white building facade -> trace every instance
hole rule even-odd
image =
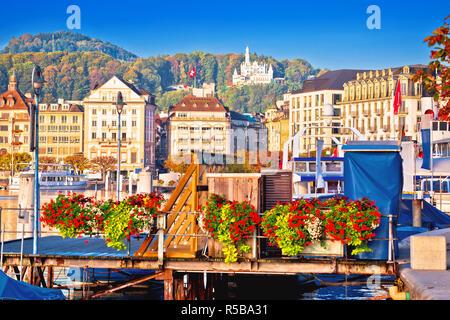
[[[271,65],[269,66],[264,63],[260,63],[256,61],[251,62],[249,48],[246,46],[245,61],[241,63],[240,70],[240,75],[235,68],[233,75],[233,85],[244,85],[263,84],[267,84],[272,82],[273,78],[273,70]]]

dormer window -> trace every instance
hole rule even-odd
[[[47,105],[45,104],[41,104],[39,109],[43,111],[47,110]]]
[[[68,104],[64,104],[62,107],[62,110],[69,110],[69,105]]]
[[[51,106],[51,110],[58,110],[58,105],[56,104],[52,104]]]

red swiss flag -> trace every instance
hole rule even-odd
[[[195,67],[193,68],[189,71],[189,75],[191,79],[192,78],[196,76],[196,74]]]

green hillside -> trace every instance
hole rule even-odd
[[[217,96],[229,107],[238,112],[264,111],[273,101],[274,94],[279,100],[286,91],[300,89],[301,84],[308,76],[317,74],[320,70],[312,67],[310,63],[302,59],[284,60],[279,61],[271,57],[251,55],[251,60],[257,60],[272,64],[275,77],[285,78],[284,83],[276,83],[264,85],[237,87],[230,87],[233,72],[244,59],[244,55],[231,53],[218,55],[199,51],[191,53],[179,53],[172,55],[160,55],[155,57],[139,58],[129,61],[118,58],[111,54],[103,53],[101,49],[80,51],[76,50],[71,51],[64,47],[62,51],[46,52],[51,34],[46,38],[45,45],[30,46],[31,41],[21,41],[11,40],[9,45],[3,50],[12,52],[0,54],[0,91],[6,90],[9,76],[14,72],[18,78],[20,90],[25,93],[31,91],[31,84],[29,80],[34,63],[40,65],[47,82],[43,90],[43,101],[52,102],[59,98],[74,100],[82,100],[97,85],[101,85],[114,75],[118,75],[126,80],[131,80],[139,87],[156,95],[158,105],[164,110],[181,99],[188,91],[172,91],[171,86],[176,85],[194,86],[194,79],[189,77],[188,73],[195,65],[197,73],[196,84],[200,85],[204,82],[212,82],[216,83]],[[29,47],[30,52],[14,53]],[[34,39],[45,39],[41,36]],[[27,38],[25,35],[17,39]],[[83,43],[83,39],[76,43]]]

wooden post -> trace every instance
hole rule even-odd
[[[413,224],[412,222],[413,227],[420,227],[422,226],[421,209],[421,200],[414,199],[413,201],[412,199],[412,210]]]
[[[158,264],[161,268],[163,266],[164,254],[164,232],[166,225],[166,216],[163,212],[163,214],[159,214],[157,218],[158,236]]]
[[[165,271],[164,280],[164,300],[172,300],[174,299],[173,290],[173,274],[171,270],[167,270]]]
[[[174,273],[173,278],[173,295],[175,300],[186,300],[186,296],[184,290],[184,274],[182,273]]]
[[[54,277],[53,272],[53,268],[52,266],[48,266],[47,269],[47,284],[48,288],[53,288],[53,283]]]

